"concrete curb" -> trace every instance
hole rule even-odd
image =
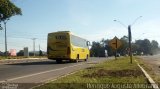
[[[20,60],[33,59],[47,59],[47,57],[45,58],[28,58],[16,59],[4,59],[0,60],[0,61],[4,61],[13,60]]]
[[[25,58],[21,59],[8,59],[0,60],[0,64],[7,64],[20,63],[24,63],[27,62],[25,63],[30,62],[34,62],[36,60],[46,60],[48,58]]]
[[[152,85],[153,89],[160,89],[153,79],[149,76],[149,75],[143,68],[143,66],[142,68],[136,60],[135,61],[144,74],[151,85]]]

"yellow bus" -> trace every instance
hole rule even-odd
[[[88,60],[90,54],[89,51],[89,47],[88,47],[90,43],[90,42],[85,39],[82,38],[72,34],[70,31],[57,31],[59,32],[48,33],[47,52],[48,59],[56,60],[57,64],[58,63],[62,62],[62,60],[68,60],[76,62],[78,62],[78,60],[83,60],[87,61],[87,58]]]

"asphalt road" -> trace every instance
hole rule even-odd
[[[17,63],[9,64],[0,64],[0,83],[20,83],[24,84],[29,83],[30,85],[31,86],[23,89],[26,89],[34,86],[48,81],[49,80],[57,79],[57,78],[73,72],[81,69],[89,67],[96,64],[112,58],[91,58],[86,62],[82,61],[77,63],[73,63],[63,62],[62,64],[58,64],[53,60],[44,59],[28,62]],[[32,83],[33,85],[30,84]]]
[[[143,59],[145,63],[147,63],[151,68],[152,66],[153,71],[157,74],[160,75],[160,54],[156,55],[150,56],[139,56],[139,58]]]

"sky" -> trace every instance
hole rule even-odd
[[[42,51],[46,51],[47,45],[47,34],[51,32],[62,31],[70,31],[73,33],[90,41],[99,41],[103,39],[111,39],[116,36],[120,38],[125,35],[128,36],[127,26],[131,24],[132,32],[133,43],[135,40],[142,39],[157,40],[160,44],[160,37],[159,33],[160,23],[160,0],[11,0],[15,5],[21,8],[22,12],[22,16],[19,15],[11,17],[7,22],[7,44],[8,50],[12,49],[16,49],[17,51],[21,50],[25,47],[29,47],[29,51],[33,51],[33,38],[37,38],[35,41],[37,52],[39,49],[39,44]],[[0,30],[0,51],[4,51],[5,45],[4,34],[4,30]],[[124,26],[118,22],[112,20],[118,20],[126,26]],[[136,21],[135,21],[139,16],[143,16]],[[2,24],[3,27],[3,23]]]

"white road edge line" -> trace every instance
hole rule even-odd
[[[60,76],[54,79],[54,78],[50,78],[50,79],[44,80],[40,82],[48,83],[52,81],[55,81],[61,78],[65,77],[72,74],[74,74],[80,70],[77,70],[73,72]],[[97,61],[93,61],[93,62],[97,62]],[[52,80],[50,81],[50,80]],[[87,63],[88,63],[88,62]]]
[[[79,71],[75,71],[70,73],[57,77],[58,78],[54,77],[56,78],[51,78],[40,82],[45,82],[39,85],[35,86],[34,86],[28,89],[31,89],[39,87],[46,84],[50,82],[52,82],[64,77],[74,74]]]
[[[153,79],[149,76],[149,75],[143,68],[143,66],[142,68],[136,60],[135,61],[139,67],[145,75],[148,80],[154,89],[160,89]]]
[[[70,75],[74,74],[80,70],[78,70],[73,72],[57,77],[58,78],[51,78],[40,82],[44,82],[45,83],[29,88],[32,89],[38,87],[50,82],[55,81],[59,79],[67,76]],[[94,63],[95,62],[99,62],[97,61],[91,61]],[[92,62],[88,62],[86,63],[90,63]]]
[[[40,82],[45,82],[42,84],[38,85],[31,88],[29,89],[32,89],[43,85],[50,82],[58,80],[59,79],[67,76],[70,75],[74,74],[80,70],[78,70],[73,72],[72,72],[58,77],[54,79],[55,78],[51,78]],[[96,61],[91,61],[94,62],[98,62]],[[88,62],[86,63],[90,63],[92,62]],[[50,80],[51,80],[52,81],[50,81]]]
[[[78,64],[74,65],[61,68],[47,71],[37,73],[24,76],[14,78],[8,79],[1,81],[0,82],[1,83],[3,83],[7,81],[5,80],[10,81],[11,81],[19,79],[33,76],[47,73],[51,72],[65,69],[69,67],[73,67],[78,66],[83,64],[85,63],[80,63],[82,64]]]

